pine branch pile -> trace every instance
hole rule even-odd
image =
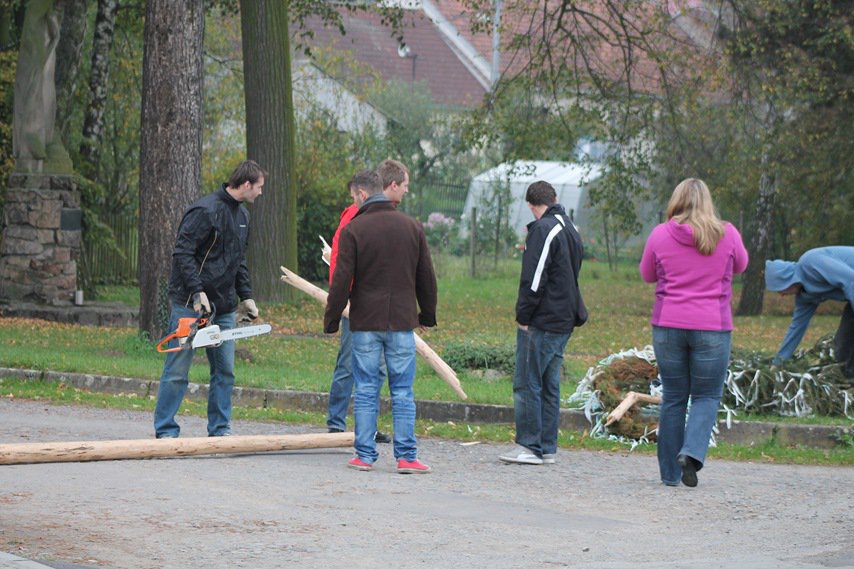
[[[772,416],[808,416],[812,415],[841,416],[854,419],[854,380],[844,377],[834,357],[832,337],[828,336],[818,341],[812,349],[800,351],[779,369],[771,365],[771,359],[759,353],[740,351],[732,354],[719,413],[725,415],[728,423],[740,412]],[[648,346],[641,350],[633,349],[613,354],[588,371],[568,400],[569,406],[583,409],[592,427],[590,436],[605,437],[633,445],[655,441],[658,405],[635,406],[619,421],[605,428],[605,419],[630,391],[662,395],[653,348]]]
[[[737,411],[741,411],[758,414],[802,417],[811,415],[840,416],[854,418],[854,379],[844,377],[841,372],[841,365],[835,361],[832,335],[820,339],[811,349],[801,350],[779,368],[771,365],[768,358],[752,352],[736,352],[732,355],[721,406],[728,418]]]

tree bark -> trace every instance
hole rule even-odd
[[[169,305],[166,288],[171,268],[171,257],[175,237],[182,213],[200,195],[202,143],[203,91],[203,61],[202,57],[204,26],[203,0],[176,2],[169,0],[148,0],[145,15],[140,153],[139,283],[140,287],[140,329],[154,339],[159,339],[168,323]]]
[[[114,35],[116,12],[118,4],[118,0],[98,0],[98,9],[96,17],[89,82],[90,98],[85,116],[80,147],[80,154],[85,164],[83,172],[93,179],[97,173],[98,161],[98,148],[101,142],[109,79],[110,57]]]
[[[87,0],[67,0],[56,6],[62,16],[60,35],[57,51],[57,57],[55,78],[57,95],[56,129],[68,148],[70,120],[74,106],[73,102],[76,91],[83,44],[87,28]]]
[[[279,286],[278,266],[284,264],[297,270],[297,194],[294,160],[295,137],[288,24],[288,2],[281,0],[240,0],[248,158],[255,160],[268,172],[264,193],[252,207],[252,220],[248,256],[248,262],[255,299],[267,301],[283,301],[295,298],[294,290]]]
[[[764,276],[765,260],[769,255],[773,225],[773,210],[777,187],[776,165],[770,164],[769,153],[767,149],[763,154],[761,160],[762,171],[759,184],[759,194],[757,199],[753,221],[754,228],[748,247],[750,262],[744,275],[742,293],[737,311],[738,315],[744,316],[761,314],[763,306],[764,293],[765,289]]]

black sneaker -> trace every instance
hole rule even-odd
[[[391,443],[392,440],[390,436],[387,434],[377,431],[375,434],[375,442],[378,443],[382,443],[386,444]]]
[[[330,433],[339,433],[344,432],[343,429],[338,428],[334,427],[329,427],[327,432]]]
[[[676,458],[682,469],[682,473],[681,480],[684,485],[690,487],[696,487],[698,483],[696,464],[693,458],[683,454],[681,454]]]

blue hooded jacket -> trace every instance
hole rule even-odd
[[[778,260],[766,261],[765,279],[767,289],[776,292],[782,291],[797,283],[803,287],[796,297],[792,321],[774,361],[777,364],[791,357],[804,335],[811,319],[819,304],[826,300],[848,301],[854,308],[854,247],[846,246],[832,246],[809,250],[803,254],[797,262]]]

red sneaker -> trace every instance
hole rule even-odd
[[[403,459],[399,459],[397,465],[397,472],[402,474],[423,473],[427,473],[431,471],[431,467],[422,463],[417,459],[410,461]]]
[[[367,463],[363,461],[357,456],[348,461],[347,466],[350,468],[362,471],[368,471],[372,470],[372,464]]]

